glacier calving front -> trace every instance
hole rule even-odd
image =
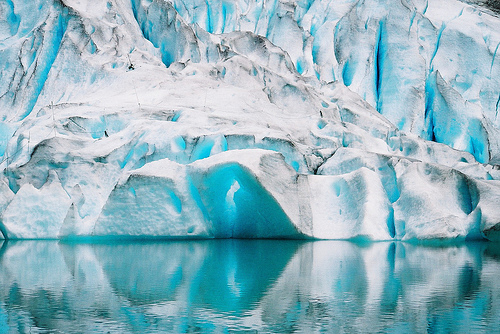
[[[27,1],[14,0],[0,3],[0,153],[2,157],[0,183],[0,230],[5,238],[140,237],[261,237],[350,239],[358,237],[378,240],[449,239],[500,239],[500,56],[500,19],[485,10],[452,0],[410,0],[398,2],[380,0],[252,1],[193,0]]]

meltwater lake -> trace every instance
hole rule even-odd
[[[478,243],[443,246],[426,246],[395,242],[359,243],[343,241],[213,240],[199,241],[124,242],[106,243],[67,243],[55,241],[8,241],[0,245],[0,333],[230,333],[234,332],[267,333],[357,333],[447,333],[452,332],[491,333],[500,331],[500,244]]]

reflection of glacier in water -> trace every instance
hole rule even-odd
[[[53,241],[26,241],[4,243],[0,251],[0,332],[154,332],[221,332],[250,329],[266,332],[445,332],[452,331],[491,332],[500,329],[500,246],[486,243],[443,247],[427,247],[401,243],[379,243],[361,244],[339,241],[322,241],[207,240],[203,241],[157,242],[104,244],[66,244]]]

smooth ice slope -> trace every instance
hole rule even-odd
[[[407,1],[269,1],[105,0],[22,1],[1,3],[0,30],[0,216],[0,230],[5,238],[146,237],[181,237],[198,238],[231,237],[402,240],[429,239],[500,239],[500,65],[497,53],[500,43],[500,19],[485,8],[451,0]]]

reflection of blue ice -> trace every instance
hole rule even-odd
[[[131,303],[140,305],[154,302],[175,301],[181,298],[185,304],[200,304],[218,311],[239,314],[259,301],[267,289],[278,277],[300,245],[294,241],[213,240],[205,241],[178,242],[112,245],[108,244],[93,245],[93,250],[116,293],[125,296]]]
[[[6,333],[9,331],[8,320],[8,316],[2,304],[0,307],[0,332],[2,333]]]
[[[50,331],[75,332],[150,332],[156,330],[167,332],[223,332],[229,330],[253,329],[266,332],[316,331],[339,332],[392,332],[396,331],[415,332],[495,331],[500,325],[500,288],[496,282],[500,272],[500,246],[486,243],[440,247],[430,247],[399,243],[358,243],[333,241],[205,240],[197,241],[146,242],[105,244],[67,244],[50,241],[7,242],[0,249],[0,332]]]

